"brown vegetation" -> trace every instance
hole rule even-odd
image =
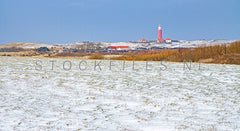
[[[36,56],[40,54],[34,51],[22,51],[20,52],[0,52],[0,56],[23,56],[21,57],[30,56]]]
[[[84,52],[75,52],[77,53],[70,52],[60,52],[62,53],[58,53],[58,54],[54,56],[59,57],[82,57],[88,55]]]
[[[92,54],[90,57],[89,55],[89,59],[104,59],[104,55],[103,55],[99,53],[96,53]]]
[[[0,48],[0,52],[17,52],[24,51],[24,49],[23,48],[11,47],[9,48]]]
[[[119,57],[113,59],[120,60],[142,60],[147,61],[145,60],[159,61],[164,60],[176,62],[181,62],[185,60],[190,61],[197,62],[200,60],[204,62],[213,63],[237,64],[240,64],[240,41],[232,43],[229,45],[225,45],[227,44],[222,45],[208,46],[204,46],[193,49],[185,49],[165,50],[155,51],[149,50],[151,51],[131,52],[125,53],[125,54]]]
[[[122,52],[118,52],[114,54],[116,55],[106,55],[109,53],[96,53],[92,54],[81,48],[86,48],[84,47],[79,47],[80,50],[72,49],[51,48],[50,51],[48,51],[44,53],[39,52],[34,49],[24,49],[20,47],[9,47],[13,45],[14,44],[11,44],[1,45],[0,52],[0,56],[26,56],[53,57],[82,57],[90,55],[87,59],[104,59],[106,58],[118,60],[142,60],[146,61],[147,60],[158,61],[165,60],[175,62],[183,62],[184,60],[189,61],[197,62],[200,61],[206,63],[210,63],[233,64],[239,64],[240,66],[240,41],[229,44],[210,46],[202,46],[192,49],[185,48],[170,50],[171,49],[159,50],[146,50],[138,51]],[[23,46],[30,45],[25,43],[26,44],[18,44],[18,46]],[[63,52],[59,53],[61,50],[65,50]]]

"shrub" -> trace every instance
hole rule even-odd
[[[89,55],[89,59],[104,59],[104,55],[103,55],[99,53],[96,53],[92,54],[90,57]]]
[[[37,49],[36,50],[36,51],[41,52],[49,52],[50,50],[46,47],[41,47]]]
[[[145,60],[159,61],[164,60],[177,62],[181,62],[184,60],[190,61],[191,60],[194,62],[198,62],[201,58],[201,60],[208,59],[212,59],[214,63],[239,64],[240,64],[240,41],[238,41],[228,45],[224,44],[225,45],[206,46],[198,47],[194,49],[188,49],[168,50],[148,51],[130,52],[126,53],[119,57],[113,59],[122,60],[142,60],[147,61]]]

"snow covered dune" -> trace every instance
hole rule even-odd
[[[201,64],[199,69],[199,63],[191,64],[191,70],[184,68],[184,63],[156,62],[134,62],[134,67],[132,61],[98,61],[92,60],[82,61],[78,59],[44,59],[12,57],[0,57],[0,130],[76,130],[80,129],[89,130],[187,130],[240,130],[240,65],[234,65]]]

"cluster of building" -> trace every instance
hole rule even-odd
[[[171,43],[172,41],[172,39],[170,38],[166,38],[166,39],[165,41],[162,37],[162,29],[160,25],[158,27],[158,37],[157,42],[161,43],[165,43],[163,42],[167,43]],[[141,42],[148,42],[150,41],[144,38],[142,38],[138,41]]]
[[[166,38],[166,39],[165,41],[162,37],[162,29],[160,24],[158,27],[158,39],[156,40],[150,41],[144,38],[142,38],[138,41],[141,43],[149,43],[153,42],[170,44],[172,43],[172,39],[170,38]],[[120,51],[124,50],[127,51],[132,50],[128,47],[130,46],[110,46],[109,45],[108,50],[113,50]],[[147,47],[145,48],[141,47],[137,49],[150,49]]]
[[[98,52],[102,53],[109,52],[126,52],[130,51],[147,50],[166,49],[170,49],[189,48],[194,48],[199,46],[200,45],[208,45],[221,44],[234,42],[234,40],[173,40],[170,38],[163,39],[162,34],[162,28],[159,24],[158,28],[158,36],[156,40],[148,40],[144,38],[139,39],[139,41],[118,42],[92,42],[86,41],[82,42],[78,42],[74,44],[59,44],[55,46],[59,46],[63,48],[58,52],[75,52],[82,51],[91,53]]]
[[[166,48],[164,47],[160,47],[158,46],[162,46],[165,44],[171,44],[172,42],[171,38],[166,38],[166,40],[165,41],[162,37],[162,29],[160,25],[158,27],[158,39],[156,40],[150,40],[150,41],[144,38],[142,38],[138,41],[120,42],[98,42],[98,43],[86,41],[80,42],[78,42],[74,44],[55,44],[54,47],[56,51],[60,53],[63,52],[72,52],[74,53],[79,51],[83,51],[91,53],[98,52],[124,52],[142,50],[161,49]]]

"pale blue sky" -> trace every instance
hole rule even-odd
[[[15,42],[35,42],[52,44],[55,43],[71,43],[79,41],[93,41],[97,42],[108,41],[136,41],[142,38],[151,39],[157,39],[157,29],[158,23],[162,25],[164,39],[168,37],[178,40],[183,39],[189,40],[196,39],[240,39],[240,0],[0,0],[0,44]]]

